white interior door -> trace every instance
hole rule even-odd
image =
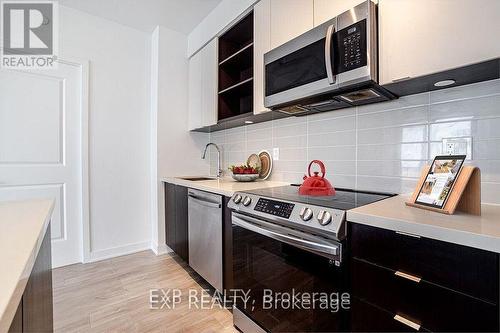
[[[83,67],[77,64],[59,63],[58,69],[25,72],[6,70],[0,70],[0,201],[39,198],[55,198],[55,207],[51,224],[52,238],[52,263],[54,268],[82,261],[82,95]]]

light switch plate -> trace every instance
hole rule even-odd
[[[274,161],[278,161],[279,159],[279,157],[280,153],[279,148],[273,148],[273,159]]]
[[[467,160],[472,160],[472,137],[456,137],[452,138],[442,138],[442,155],[466,155]]]

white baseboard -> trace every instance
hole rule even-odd
[[[88,262],[94,262],[115,257],[121,256],[138,252],[151,249],[151,242],[142,242],[140,243],[128,244],[128,245],[112,248],[102,250],[92,251],[90,253],[90,257]]]
[[[173,252],[173,250],[169,248],[166,244],[163,244],[159,245],[153,242],[151,244],[151,250],[157,255],[162,255],[168,253]]]

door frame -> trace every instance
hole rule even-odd
[[[76,67],[80,69],[82,74],[81,81],[81,103],[80,107],[81,111],[81,161],[82,172],[81,176],[82,196],[81,208],[82,206],[81,217],[82,222],[80,226],[82,247],[81,258],[80,257],[82,263],[87,263],[91,261],[91,249],[90,226],[90,181],[89,177],[90,173],[89,160],[89,74],[90,61],[85,59],[71,58],[60,58],[56,60],[59,63]]]

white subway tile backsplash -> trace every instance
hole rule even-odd
[[[358,129],[379,128],[387,127],[420,124],[425,124],[428,120],[428,106],[424,106],[412,107],[411,108],[392,110],[366,114],[358,114]]]
[[[472,136],[473,126],[474,125],[472,121],[455,121],[457,122],[434,123],[430,125],[430,141],[439,141],[445,138],[459,137],[466,136]]]
[[[473,143],[473,156],[475,160],[500,160],[500,139],[492,139],[490,140],[475,140]]]
[[[341,131],[345,131],[349,130],[354,131],[356,128],[356,119],[355,114],[350,115],[352,116],[336,118],[329,119],[313,120],[310,119],[308,122],[308,133],[313,134],[325,133],[329,133]]]
[[[247,141],[247,145],[246,150],[248,154],[257,153],[264,149],[269,151],[271,153],[273,145],[272,143],[272,139],[270,136],[268,139],[260,140],[252,140]]]
[[[479,166],[482,171],[482,198],[484,202],[500,203],[500,93],[500,79],[476,84],[405,97],[393,101],[301,117],[293,117],[212,133],[209,139],[222,147],[224,170],[230,165],[244,163],[249,155],[266,148],[271,154],[274,147],[280,148],[280,161],[274,161],[274,168],[271,179],[300,184],[311,159],[321,159],[326,165],[326,176],[335,186],[385,192],[406,193],[413,191],[423,166],[431,161],[435,155],[442,154],[442,138],[472,137],[473,150],[472,159],[466,163]],[[216,156],[215,151],[210,149],[211,172],[215,172]]]
[[[347,131],[331,133],[317,134],[312,134],[309,131],[308,142],[308,146],[311,147],[334,146],[356,145],[356,133],[355,129],[350,131]]]
[[[310,147],[308,150],[308,159],[310,160],[317,159],[325,161],[355,161],[356,157],[356,146],[339,146],[337,147]]]
[[[483,119],[476,121],[476,124],[474,134],[475,139],[481,139],[500,138],[500,109],[499,111],[499,118],[495,118]]]
[[[427,164],[427,161],[358,161],[357,167],[357,171],[358,175],[366,176],[407,177],[413,177],[415,178],[420,177],[422,167]]]
[[[499,106],[500,104],[500,95],[494,95],[492,96],[447,102],[436,104],[432,104],[430,107],[430,118],[431,122],[456,121],[460,121],[490,117],[496,117],[500,116]]]
[[[299,148],[303,148],[307,147],[307,139],[308,139],[307,135],[303,134],[299,134],[295,136],[278,137],[274,137],[272,142],[273,146],[274,147],[285,148],[292,147]]]
[[[303,161],[307,160],[307,149],[305,148],[293,148],[290,147],[286,148],[280,148],[280,161]]]
[[[359,145],[358,150],[357,159],[361,161],[366,160],[370,161],[375,160],[427,160],[427,155],[428,143],[405,143],[403,144],[370,145]]]
[[[416,126],[406,126],[386,128],[378,128],[363,130],[358,130],[358,144],[389,144],[398,143],[421,142],[427,142],[428,138],[428,125],[418,125]]]

